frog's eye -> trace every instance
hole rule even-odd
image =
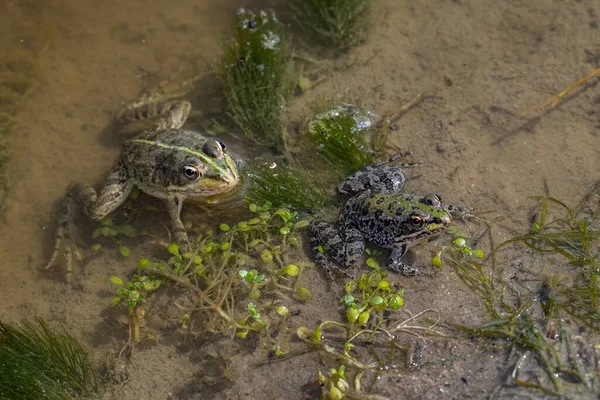
[[[441,198],[440,196],[436,194],[432,194],[422,199],[421,202],[427,205],[432,206],[439,207],[441,204]]]
[[[411,216],[410,219],[410,223],[415,227],[421,227],[425,222],[425,217],[421,216]]]
[[[186,165],[181,168],[181,172],[184,178],[190,181],[194,181],[198,180],[201,176],[201,173],[197,166],[193,165]]]
[[[221,147],[222,150],[225,150],[226,149],[226,145],[221,141],[217,141],[217,142]]]
[[[204,153],[212,158],[220,158],[223,156],[223,152],[224,146],[221,142],[215,140],[211,140],[206,142],[203,146],[203,151]]]

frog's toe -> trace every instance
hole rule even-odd
[[[399,274],[405,276],[413,277],[422,275],[421,270],[414,267],[408,265],[399,261],[395,262],[390,262],[387,267],[391,271]]]

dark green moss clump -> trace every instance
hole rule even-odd
[[[292,88],[291,48],[287,40],[283,27],[272,12],[267,13],[262,11],[256,14],[243,8],[238,11],[233,40],[224,41],[222,45],[223,53],[218,68],[218,74],[223,85],[232,117],[245,134],[260,144],[271,146],[281,150],[286,146],[285,128],[285,107]]]
[[[94,367],[88,353],[77,340],[64,331],[51,330],[42,319],[38,317],[37,324],[27,324],[16,326],[0,323],[0,399],[72,399],[92,396],[99,391],[99,381]]]
[[[349,104],[334,105],[330,104],[323,104],[317,107],[316,115],[307,123],[306,132],[310,141],[316,146],[317,151],[332,168],[336,169],[346,176],[385,158],[384,149],[386,138],[386,129],[377,126],[380,118],[374,114],[360,107]]]
[[[339,50],[343,50],[356,45],[364,41],[372,25],[373,19],[373,12],[377,0],[292,0],[290,6],[294,14],[294,18],[300,27],[312,37],[315,43]]]
[[[324,208],[331,201],[331,196],[321,184],[322,180],[316,178],[314,174],[293,164],[288,166],[282,162],[269,165],[254,165],[246,173],[250,178],[251,184],[245,199],[249,202],[261,204],[267,201],[277,207],[285,207],[302,212],[315,212]]]

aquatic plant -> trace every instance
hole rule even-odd
[[[0,399],[21,399],[25,400],[52,399],[72,399],[94,396],[100,389],[100,384],[95,367],[87,350],[74,338],[65,331],[51,329],[42,318],[37,318],[35,323],[19,325],[0,324]]]
[[[303,30],[309,34],[315,43],[341,51],[345,50],[360,43],[365,40],[373,22],[373,13],[377,4],[377,0],[291,0],[290,5],[296,22]]]
[[[327,164],[342,176],[346,176],[376,162],[385,159],[385,152],[384,148],[387,137],[387,126],[378,126],[381,118],[359,106],[345,103],[336,105],[332,101],[324,100],[316,104],[315,114],[307,123],[304,129],[306,135],[316,148],[317,152]]]
[[[139,332],[140,327],[135,318],[137,311],[145,301],[148,293],[157,289],[160,284],[171,283],[184,289],[193,300],[177,305],[181,312],[174,320],[178,321],[187,334],[193,336],[230,332],[243,339],[251,332],[264,333],[269,345],[279,352],[284,351],[280,343],[273,339],[271,331],[283,329],[289,313],[285,304],[295,298],[304,302],[310,298],[310,292],[298,281],[303,271],[309,264],[299,258],[302,252],[300,230],[308,225],[307,221],[297,219],[296,213],[282,208],[274,209],[268,204],[261,205],[250,204],[249,209],[255,216],[249,220],[232,225],[221,223],[217,232],[208,231],[197,238],[195,252],[181,254],[177,245],[172,244],[167,248],[171,256],[166,260],[141,258],[139,264],[139,270],[133,281],[127,283],[116,276],[110,279],[119,286],[118,295],[113,301],[113,306],[125,300],[128,305],[132,332]],[[142,337],[138,334],[132,334],[132,340],[137,341]]]
[[[304,213],[317,212],[323,209],[331,203],[331,195],[322,184],[322,180],[317,177],[317,171],[312,172],[298,166],[295,162],[287,163],[280,159],[270,164],[255,164],[248,167],[245,172],[249,179],[249,187],[245,199],[250,203],[260,203],[268,202],[277,207],[284,207]]]
[[[575,208],[570,208],[564,202],[548,196],[536,197],[541,206],[536,219],[528,233],[508,240],[497,246],[487,259],[480,260],[464,249],[470,247],[461,242],[452,250],[445,252],[461,278],[467,285],[482,296],[491,318],[488,322],[475,327],[453,326],[472,335],[501,339],[513,348],[511,360],[514,371],[510,384],[536,390],[553,395],[562,395],[566,384],[582,384],[591,385],[590,378],[576,359],[568,330],[577,328],[577,324],[568,324],[569,318],[596,331],[600,331],[600,292],[599,288],[600,276],[600,181],[584,197]],[[524,245],[532,256],[543,257],[549,266],[540,271],[522,268],[527,279],[521,281],[504,279],[502,265],[494,260],[509,245]],[[520,355],[530,351],[545,372],[545,379],[531,372],[529,379],[517,373],[521,360]],[[562,279],[559,274],[549,275],[553,266],[564,266],[565,262],[573,267],[574,279]],[[563,212],[564,216],[553,219],[549,218],[551,206]],[[529,253],[520,249],[521,256]]]
[[[285,112],[287,100],[293,85],[292,78],[291,49],[283,26],[272,11],[267,12],[261,11],[257,13],[241,8],[237,13],[233,40],[224,40],[221,45],[223,52],[217,68],[217,73],[222,83],[224,92],[229,105],[229,110],[234,121],[246,135],[258,143],[274,147],[280,151],[286,150],[287,140]]]
[[[404,304],[403,290],[393,290],[387,278],[387,271],[382,269],[375,260],[379,253],[373,250],[368,250],[370,256],[365,262],[370,268],[370,272],[361,274],[358,279],[348,280],[344,288],[345,294],[339,301],[345,312],[345,321],[326,320],[312,329],[305,327],[299,327],[296,333],[309,347],[320,352],[327,359],[333,358],[338,366],[329,370],[328,374],[318,373],[318,382],[321,387],[323,399],[338,399],[368,396],[381,373],[389,363],[400,358],[405,358],[406,347],[400,343],[403,332],[422,338],[445,335],[435,329],[439,319],[439,314],[433,322],[426,317],[430,314],[437,314],[436,310],[428,309],[402,320],[397,314]],[[368,377],[371,383],[366,385],[364,380]],[[422,320],[423,325],[417,322]]]

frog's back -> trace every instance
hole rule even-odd
[[[349,200],[346,205],[340,219],[340,224],[344,226],[357,228],[368,241],[379,246],[385,246],[393,244],[397,236],[401,234],[406,225],[407,216],[411,213],[412,206],[411,204],[415,196],[403,193],[372,193],[368,192],[359,195]]]
[[[184,161],[186,157],[202,152],[202,147],[207,141],[202,135],[195,132],[181,129],[166,129],[155,132],[145,132],[124,143],[121,154],[120,161],[127,172],[127,176],[140,188],[154,196],[162,198],[168,196],[166,188],[172,180],[172,175]]]

